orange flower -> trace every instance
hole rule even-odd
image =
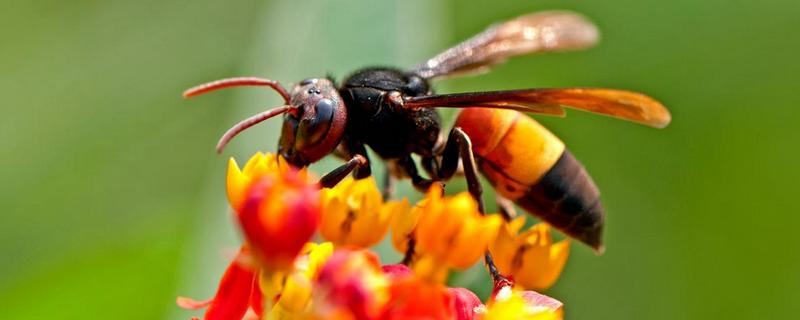
[[[496,239],[489,247],[499,271],[503,274],[512,276],[517,285],[527,288],[542,290],[552,286],[560,274],[566,262],[569,252],[569,240],[564,240],[557,243],[553,243],[549,225],[542,223],[536,224],[523,233],[517,234],[525,222],[524,217],[519,217],[504,226]]]
[[[448,268],[467,269],[482,257],[489,244],[495,237],[501,224],[502,220],[498,215],[484,216],[478,212],[476,201],[467,193],[463,192],[453,197],[442,198],[440,188],[432,188],[426,197],[426,201],[422,206],[416,228],[416,247],[421,257],[414,265],[414,269],[423,277],[439,283],[444,282]]]
[[[306,175],[291,168],[278,170],[278,161],[271,155],[262,155],[258,153],[250,160],[243,171],[239,170],[234,161],[231,161],[228,173],[228,194],[231,205],[235,210],[246,240],[251,245],[256,260],[267,272],[291,270],[294,260],[316,231],[320,221],[320,210],[319,191],[316,184],[309,183]]]

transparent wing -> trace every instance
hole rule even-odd
[[[486,30],[430,59],[411,70],[424,78],[433,78],[483,72],[487,71],[491,66],[504,62],[510,57],[520,55],[543,52],[582,49],[591,46],[599,40],[599,34],[596,26],[581,15],[565,11],[545,11],[522,16],[512,20],[491,26]]]
[[[661,103],[646,95],[630,91],[596,88],[562,88],[560,89],[534,89],[465,93],[447,94],[404,98],[403,105],[407,108],[438,107],[450,107],[459,108],[476,107],[510,109],[540,114],[557,115],[564,115],[563,107],[582,110],[632,121],[658,128],[662,128],[669,124],[671,117],[670,113]]]

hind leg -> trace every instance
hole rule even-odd
[[[482,197],[483,190],[478,175],[477,167],[472,148],[471,140],[465,132],[457,127],[451,130],[449,137],[442,156],[442,161],[439,173],[439,177],[446,180],[454,175],[458,167],[458,160],[461,159],[468,186],[468,190],[478,204],[478,209],[481,214],[485,215],[485,209]],[[501,275],[494,263],[491,253],[487,250],[484,255],[484,261],[492,277],[495,284],[502,283],[511,283],[508,279]]]
[[[467,181],[468,190],[474,199],[478,202],[479,210],[482,214],[485,214],[485,209],[482,197],[483,190],[478,175],[477,167],[472,148],[471,141],[466,133],[457,127],[452,129],[449,135],[447,143],[443,152],[441,164],[438,175],[442,180],[448,180],[454,175],[458,168],[458,162],[461,158],[465,177]]]
[[[416,164],[413,159],[410,155],[407,155],[398,159],[397,164],[412,180],[412,185],[419,191],[424,193],[428,191],[430,187],[437,184],[443,187],[443,184],[437,180],[430,179],[422,177],[419,173]]]
[[[514,219],[517,215],[514,206],[513,202],[497,193],[495,193],[496,204],[500,213],[506,221],[510,221]]]

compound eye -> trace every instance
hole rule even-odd
[[[298,148],[314,145],[323,139],[331,126],[336,105],[335,102],[329,99],[320,99],[315,106],[315,111],[312,117],[302,119],[299,125],[297,138]]]
[[[334,102],[330,99],[320,99],[315,106],[316,110],[316,118],[320,118],[331,119],[333,115],[336,106]]]

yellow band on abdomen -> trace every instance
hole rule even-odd
[[[500,194],[512,200],[519,198],[528,187],[538,182],[541,177],[550,170],[565,150],[564,143],[552,133],[532,118],[513,110],[489,109],[478,109],[481,111],[467,109],[462,112],[469,113],[482,113],[485,120],[494,119],[503,119],[504,121],[490,121],[485,124],[501,122],[508,125],[487,125],[481,126],[476,123],[466,123],[457,120],[457,125],[465,125],[461,128],[474,140],[492,141],[490,149],[485,145],[474,149],[480,160],[482,171],[493,183]],[[500,127],[504,129],[487,131],[487,127]],[[491,117],[487,117],[487,110],[491,110]],[[458,120],[466,119],[462,114]]]

